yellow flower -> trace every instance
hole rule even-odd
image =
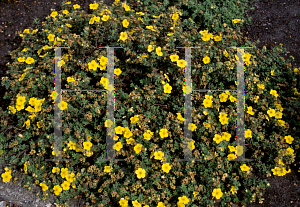
[[[270,117],[274,117],[276,113],[275,110],[275,109],[268,108],[270,109],[267,111],[267,113]]]
[[[114,70],[114,74],[116,74],[118,76],[123,72],[119,69],[121,68],[115,68]]]
[[[59,185],[55,185],[53,188],[55,195],[57,195],[57,196],[61,193],[62,189]]]
[[[240,21],[242,20],[240,19],[235,19],[233,20],[232,20],[235,24],[239,22]]]
[[[229,55],[226,49],[223,51],[223,53],[225,56],[226,57],[230,56]]]
[[[178,60],[177,62],[177,66],[181,68],[185,67],[187,64],[188,63],[184,60]]]
[[[109,19],[109,15],[103,15],[101,19],[103,21],[107,21]]]
[[[30,125],[30,120],[28,119],[29,120],[25,121],[22,127],[24,127],[25,123],[26,125],[26,129],[28,129]]]
[[[168,84],[170,83],[168,83],[164,85],[164,93],[171,93],[172,88],[173,87]]]
[[[278,164],[281,165],[281,163],[283,167],[285,165],[282,160],[283,159],[279,159]]]
[[[206,64],[208,64],[210,61],[210,57],[206,56],[203,58],[203,63]]]
[[[127,5],[125,4],[127,3],[122,3],[123,8],[124,6],[125,11],[130,11],[130,7]]]
[[[41,186],[43,191],[44,191],[48,190],[48,186],[44,183],[40,183],[40,187]]]
[[[162,56],[163,54],[161,51],[161,47],[157,47],[156,49],[156,53],[158,56]]]
[[[20,57],[16,60],[18,60],[18,62],[25,62],[25,57]]]
[[[184,207],[186,206],[178,201],[177,203],[177,207]]]
[[[168,136],[168,130],[166,128],[162,128],[162,130],[161,128],[159,133],[161,138],[169,137]]]
[[[148,48],[148,52],[150,52],[155,49],[154,48],[152,45],[149,45]]]
[[[51,34],[48,35],[48,39],[50,42],[54,41],[55,35]]]
[[[16,108],[14,107],[9,106],[9,110],[14,114],[16,113]]]
[[[153,27],[154,26],[146,26],[146,28],[151,30],[154,31],[155,31]]]
[[[174,62],[178,60],[179,58],[179,56],[175,54],[176,55],[171,55],[170,58],[172,62]]]
[[[288,149],[287,147],[287,150],[285,154],[286,155],[290,154],[293,155],[294,154],[294,150],[289,147]]]
[[[72,8],[76,9],[80,8],[80,5],[76,4],[72,6],[74,7]]]
[[[217,41],[221,41],[222,39],[222,34],[219,36],[214,36],[214,40]]]
[[[55,17],[59,14],[55,11],[51,13],[50,16],[54,18]]]
[[[274,76],[274,70],[271,70],[271,75]]]
[[[60,101],[62,102],[58,103],[58,106],[60,110],[64,110],[67,109],[67,102],[66,102],[62,100]]]
[[[137,144],[134,148],[134,152],[135,150],[136,154],[139,154],[140,151],[141,153],[142,147],[144,145],[140,144]]]
[[[53,167],[52,172],[53,173],[59,172],[61,170],[57,167]]]
[[[146,130],[148,131],[143,134],[144,138],[144,139],[149,140],[150,140],[151,136],[152,134],[153,136],[153,132],[150,131],[150,130]]]
[[[128,138],[130,139],[126,139],[127,144],[130,145],[128,144],[133,145],[133,141],[136,141],[132,138]],[[130,130],[129,133],[131,133]],[[125,135],[124,134],[124,136],[125,136]],[[132,136],[132,135],[131,134],[131,136]]]
[[[1,174],[2,180],[4,182],[10,182],[10,180],[12,177],[10,172],[6,172]]]
[[[183,197],[178,197],[179,203],[186,204],[190,203],[189,202],[189,199],[185,196],[181,196]]]
[[[125,19],[122,21],[123,27],[127,28],[129,24],[130,23],[126,20],[128,19]]]
[[[209,99],[204,99],[202,104],[203,104],[205,108],[213,106],[212,105],[213,101]]]
[[[252,131],[249,129],[248,128],[245,132],[245,138],[252,138]]]
[[[265,88],[264,84],[257,84],[258,87],[262,89],[266,89]]]
[[[107,64],[107,57],[103,56],[102,55],[100,59],[98,59],[101,65],[103,65]]]
[[[70,12],[67,10],[63,10],[62,14],[63,13],[64,14],[68,14]]]
[[[191,93],[192,92],[192,88],[191,90],[190,86],[187,86],[187,90],[185,92],[185,86],[182,86],[182,88],[184,95],[187,94]]]
[[[71,28],[73,26],[70,24],[66,23],[66,26]]]
[[[25,62],[28,64],[31,64],[35,62],[35,60],[33,58],[29,57],[28,56]]]
[[[229,96],[225,93],[223,93],[219,95],[220,101],[221,102],[226,102],[228,97]]]
[[[232,135],[226,132],[223,132],[222,139],[228,141],[230,141],[231,136]]]
[[[90,148],[94,145],[89,141],[85,142],[83,142],[84,149],[89,150],[90,150]]]
[[[67,1],[69,2],[66,2],[66,4],[71,4],[71,1]]]
[[[123,207],[127,207],[128,205],[128,201],[123,198],[121,198],[119,202],[119,204]],[[117,1],[118,0],[116,0],[116,1]]]
[[[237,158],[236,154],[230,154],[226,157],[230,160],[232,160]]]
[[[221,118],[218,120],[220,121],[222,125],[228,124],[228,122],[229,118],[225,117]]]
[[[63,188],[63,190],[69,190],[70,188],[70,183],[68,181],[64,181],[61,185]]]
[[[193,139],[192,141],[188,143],[187,147],[192,151],[194,149],[195,149],[194,141],[195,142]]]
[[[198,128],[197,127],[195,124],[191,123],[189,123],[188,127],[188,131],[189,130],[193,131]]]
[[[62,178],[65,178],[69,173],[68,168],[61,168],[61,174],[60,174]]]
[[[249,168],[246,164],[242,164],[244,165],[240,166],[240,168],[242,171],[246,171],[250,170],[250,166]]]
[[[221,188],[216,188],[218,189],[214,189],[212,193],[212,196],[216,198],[216,199],[220,199],[223,195],[222,190],[221,192]]]
[[[115,129],[116,134],[123,134],[124,128],[120,126],[117,126]]]
[[[114,145],[114,149],[117,149],[115,150],[120,151],[123,147],[124,146],[120,143],[122,142],[118,142]]]
[[[238,193],[237,192],[237,188],[233,186],[232,187],[230,191],[232,192],[232,194]]]
[[[126,32],[121,32],[120,35],[118,42],[120,40],[125,41],[127,39],[127,35]]]
[[[281,119],[283,114],[281,113],[283,112],[277,111],[275,114],[275,118],[277,119]]]
[[[138,20],[139,20],[143,23],[145,22],[139,17],[138,16]]]
[[[67,80],[67,82],[74,82],[76,80],[74,78],[68,77]]]
[[[97,4],[99,3],[93,3],[95,4],[91,4],[90,3],[89,8],[93,10],[97,9],[99,5]]]
[[[252,106],[248,107],[247,106],[248,110],[247,113],[251,115],[254,115],[254,112],[251,110],[253,110]]]
[[[95,17],[92,17],[89,22],[89,24],[94,24],[95,20]]]
[[[179,17],[178,13],[172,15],[172,19],[176,21]]]
[[[204,41],[208,41],[213,38],[213,35],[210,33],[206,34],[205,34],[200,38]]]
[[[134,115],[136,116],[130,118],[131,124],[134,123],[135,123],[139,120],[138,115]]]
[[[94,21],[99,22],[100,22],[100,17],[99,16],[95,16],[93,17]]]
[[[278,122],[279,126],[280,126],[284,127],[285,125],[285,121],[281,120],[278,120]]]
[[[271,88],[270,94],[276,97],[276,98],[280,95],[278,95],[276,90],[272,90]]]
[[[26,29],[22,32],[25,33],[30,33],[30,30],[28,29]]]
[[[142,205],[136,200],[134,201],[132,201],[133,207],[142,207]]]
[[[215,134],[213,140],[218,144],[223,140],[221,136],[217,134]]]
[[[136,175],[137,175],[138,179],[145,178],[145,175],[146,171],[144,169],[140,168],[139,169],[135,171]]]
[[[129,138],[133,135],[131,131],[128,127],[125,127],[124,132],[124,136],[125,138]]]
[[[107,89],[107,82],[108,82],[107,78],[101,77],[100,83],[102,84],[105,89]]]
[[[230,98],[229,98],[231,102],[233,102],[237,100],[234,96],[230,95]]]
[[[205,128],[206,127],[210,128],[212,126],[208,123],[204,122],[203,124]]]
[[[92,61],[88,63],[88,66],[91,71],[91,69],[95,71],[97,70],[97,67],[99,67],[99,64],[94,60],[92,60]]]
[[[112,172],[110,171],[114,168],[110,166],[105,166],[104,168],[104,172],[108,172],[106,173]]]
[[[286,143],[291,144],[292,144],[292,143],[294,139],[295,138],[291,137],[291,135],[287,135],[289,136],[285,136],[284,138],[286,141]]]

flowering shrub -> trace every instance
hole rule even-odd
[[[246,158],[256,160],[252,162],[232,162],[236,157],[236,92],[192,92],[192,124],[187,128],[193,132],[188,147],[197,161],[182,162],[174,160],[183,158],[184,94],[192,91],[185,88],[184,75],[186,63],[184,50],[175,46],[200,47],[192,50],[192,74],[193,90],[204,89],[236,89],[237,50],[230,47],[255,47],[254,43],[246,41],[244,46],[237,24],[243,21],[237,18],[228,19],[232,13],[224,17],[227,23],[220,24],[221,17],[209,27],[198,29],[203,22],[188,23],[182,20],[184,2],[166,8],[157,0],[157,5],[144,1],[125,3],[117,1],[109,8],[101,1],[90,5],[91,14],[84,13],[78,4],[63,2],[62,11],[53,11],[44,23],[35,30],[27,29],[21,34],[23,38],[22,47],[10,53],[15,62],[10,65],[9,77],[1,81],[11,91],[4,96],[12,101],[8,109],[2,109],[0,142],[2,160],[13,165],[2,174],[3,182],[8,182],[19,173],[26,173],[22,185],[29,188],[31,179],[42,188],[41,198],[45,199],[53,192],[57,197],[60,205],[72,197],[84,197],[87,206],[181,206],[213,206],[215,199],[221,199],[222,205],[230,206],[234,203],[245,204],[262,198],[261,191],[268,186],[267,181],[256,178],[253,172],[258,171],[276,176],[282,176],[290,172],[289,165],[294,162],[299,143],[299,135],[290,126],[297,127],[298,112],[288,110],[296,104],[299,72],[277,54],[282,51],[281,46],[276,46],[271,53],[265,49],[245,49],[244,59],[245,83],[245,130]],[[62,70],[62,88],[71,90],[108,89],[109,85],[106,72],[108,60],[106,48],[94,48],[97,46],[116,46],[114,58],[115,90],[115,141],[116,159],[126,160],[122,162],[100,161],[106,158],[106,128],[109,124],[105,115],[107,99],[106,92],[85,92],[61,93],[61,102],[58,106],[62,111],[62,152],[53,151],[54,136],[53,111],[57,94],[54,89],[54,67],[55,60],[53,46],[70,47],[62,50],[62,59],[58,64]],[[59,154],[68,162],[58,162],[44,161]],[[8,118],[18,121],[12,131],[7,129]],[[218,6],[212,2],[212,8],[218,12]],[[192,5],[201,8],[207,3]],[[15,175],[10,174],[12,169],[18,170]],[[295,119],[289,119],[292,112]]]

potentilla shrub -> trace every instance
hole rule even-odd
[[[11,178],[25,172],[22,186],[30,188],[30,180],[40,186],[43,192],[41,198],[45,199],[52,193],[56,194],[58,204],[64,203],[70,198],[84,197],[87,206],[187,206],[213,206],[216,199],[221,199],[221,205],[244,204],[257,200],[262,203],[262,192],[269,184],[253,175],[256,170],[272,176],[282,176],[289,172],[299,145],[299,136],[288,126],[291,120],[286,112],[289,103],[283,103],[285,86],[299,87],[294,83],[299,77],[299,71],[293,71],[290,64],[280,58],[280,46],[271,54],[268,50],[244,49],[245,97],[245,130],[246,158],[255,161],[229,161],[236,158],[236,92],[192,92],[192,123],[188,128],[192,133],[192,139],[184,144],[184,93],[190,93],[191,89],[185,89],[185,50],[176,46],[192,47],[192,89],[236,89],[237,50],[231,47],[255,47],[255,43],[245,41],[245,45],[241,45],[242,38],[236,24],[241,20],[232,18],[230,25],[224,24],[223,31],[206,29],[197,31],[198,25],[183,23],[181,17],[184,12],[172,5],[165,9],[159,4],[149,4],[139,1],[131,4],[116,2],[109,8],[101,1],[90,5],[91,14],[84,13],[78,4],[63,2],[62,11],[52,11],[43,23],[34,29],[27,29],[20,35],[24,38],[21,47],[11,52],[13,63],[9,65],[9,76],[1,81],[10,92],[4,97],[11,100],[10,107],[1,110],[1,137],[2,159],[7,163],[11,163],[2,176],[4,182],[9,182]],[[107,158],[106,145],[106,128],[110,123],[106,118],[107,97],[106,92],[62,92],[59,107],[62,111],[62,152],[54,151],[54,103],[56,96],[54,83],[55,51],[46,47],[71,47],[62,50],[61,66],[62,88],[71,90],[108,89],[112,87],[107,80],[107,50],[97,46],[122,47],[115,49],[114,63],[115,117],[115,157],[126,161],[101,161]],[[174,159],[182,159],[185,145],[192,151],[193,157],[201,161],[178,161]],[[59,154],[69,162],[58,162],[45,161]],[[8,129],[8,119],[17,120],[16,126]],[[284,73],[293,79],[286,81]],[[15,168],[15,174],[10,173]]]

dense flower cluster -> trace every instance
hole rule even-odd
[[[241,175],[245,180],[253,170],[254,166],[240,163],[231,164],[227,161],[236,159],[238,149],[233,142],[234,135],[229,127],[235,120],[232,106],[237,100],[234,93],[227,91],[217,94],[210,92],[203,97],[193,94],[194,87],[187,87],[175,77],[167,73],[167,69],[156,75],[159,85],[155,90],[151,90],[149,84],[144,84],[149,93],[149,97],[137,90],[125,96],[128,100],[120,110],[128,119],[114,127],[115,132],[113,148],[117,155],[127,156],[135,165],[128,167],[128,171],[134,172],[132,178],[127,180],[124,178],[124,168],[117,165],[96,162],[97,158],[103,155],[98,153],[103,146],[97,133],[93,136],[81,128],[64,129],[64,135],[68,138],[63,142],[66,146],[62,152],[51,149],[52,155],[62,155],[68,158],[72,157],[81,162],[79,169],[82,173],[75,175],[74,166],[60,167],[53,167],[51,178],[54,182],[50,188],[49,182],[45,180],[39,184],[44,192],[49,191],[58,196],[64,191],[72,192],[77,186],[93,203],[100,202],[94,194],[103,192],[106,197],[112,195],[116,206],[129,207],[129,199],[134,207],[154,205],[158,207],[171,207],[168,201],[172,196],[171,192],[176,191],[176,203],[178,207],[202,202],[199,194],[204,192],[202,185],[196,185],[203,181],[201,177],[210,176],[214,185],[205,187],[211,199],[235,198],[241,184],[237,181]],[[177,39],[189,46],[188,36],[181,35],[181,12],[173,8],[173,13],[162,13],[158,16],[153,15],[153,24],[149,21],[150,15],[145,12],[135,12],[131,6],[116,0],[113,7],[121,13],[131,14],[121,16],[120,20],[110,9],[104,9],[96,2],[89,5],[89,9],[93,10],[93,14],[84,16],[78,12],[80,5],[76,4],[59,12],[53,10],[49,17],[55,24],[62,23],[60,27],[50,30],[33,30],[31,34],[41,33],[48,44],[38,48],[37,55],[25,47],[15,58],[18,67],[22,69],[22,74],[18,78],[18,84],[26,82],[29,88],[34,85],[27,77],[34,64],[48,57],[47,47],[61,46],[66,43],[81,45],[83,48],[88,47],[87,40],[78,39],[78,34],[67,35],[79,26],[72,18],[75,13],[79,20],[86,20],[82,34],[97,33],[92,28],[112,27],[113,23],[119,22],[120,28],[116,28],[117,42],[122,45],[126,45],[138,39],[145,44],[145,52],[139,56],[129,50],[134,59],[133,63],[150,63],[152,59],[165,61],[170,63],[169,67],[177,68],[181,73],[189,63],[167,47],[174,43]],[[252,66],[256,65],[257,57],[246,52],[243,57],[245,68],[252,75],[246,76],[252,84],[250,88],[256,92],[247,94],[247,106],[245,106],[245,122],[256,120],[258,126],[265,126],[266,121],[277,124],[280,130],[287,127],[280,99],[282,95],[279,88],[271,88],[267,78],[261,77],[252,72]],[[137,104],[144,104],[146,98],[152,104],[156,89],[162,93],[155,95],[161,101],[171,97],[178,98],[182,89],[183,95],[192,93],[193,101],[200,101],[199,110],[193,110],[193,123],[188,123],[188,130],[192,132],[194,139],[203,139],[203,144],[190,138],[186,145],[197,159],[201,153],[204,161],[198,165],[193,161],[185,166],[170,160],[170,152],[178,152],[183,145],[179,143],[184,137],[179,125],[184,123],[185,119],[178,108],[171,109],[177,113],[168,113],[165,120],[156,117],[152,110],[152,106],[143,111]],[[43,117],[49,110],[46,103],[54,104],[58,95],[55,90],[48,90],[47,94],[50,98],[38,98],[24,95],[26,89],[22,88],[9,110],[11,114],[30,117],[21,121],[25,129],[35,131],[34,120],[40,118],[35,125],[41,130],[45,128]],[[217,71],[217,66],[222,65],[231,72],[226,77],[232,76],[238,57],[232,55],[225,49],[209,52],[213,45],[227,40],[228,36],[222,33],[214,35],[207,30],[201,30],[193,33],[206,47],[193,67],[206,68],[209,73]],[[108,57],[98,51],[93,57],[86,57],[85,62],[73,59],[82,70],[93,74],[100,79],[96,84],[107,90],[115,88],[104,74],[98,76],[97,72],[107,71]],[[293,146],[286,148],[287,144],[293,145],[297,140],[288,132],[268,136],[279,143],[281,148],[275,168],[271,169],[273,175],[282,176],[292,171],[286,167],[282,157],[285,156],[293,159],[295,155]],[[79,88],[89,81],[89,77],[82,78],[82,74],[77,72],[73,75],[68,75],[68,68],[74,67],[70,62],[72,55],[64,55],[57,64],[67,68],[64,78],[67,82],[66,86],[73,89]],[[66,120],[76,115],[74,98],[62,95],[58,108],[65,112]],[[82,103],[80,110],[85,107],[92,111],[84,116],[88,121],[78,120],[84,126],[92,122],[95,114],[100,113],[100,108],[98,103],[88,105],[88,101],[81,93]],[[261,128],[249,126],[244,130],[246,141],[264,139]],[[45,166],[38,168],[29,164],[31,160],[24,163],[24,173],[45,170]],[[114,124],[111,119],[104,119],[104,130],[94,124],[97,131],[104,132]],[[118,67],[113,70],[117,81],[120,82],[121,74],[127,74],[125,68]],[[2,174],[3,182],[10,182],[12,172],[5,167],[6,172]],[[166,46],[150,37],[166,34]],[[156,23],[165,19],[165,25],[173,25],[168,31],[164,30]],[[208,160],[217,164],[208,170],[202,167]],[[267,104],[262,95],[269,94],[274,103]],[[201,82],[210,82],[209,75],[204,71]],[[135,106],[126,111],[127,104],[135,99]],[[21,36],[26,39],[31,30],[26,28]],[[151,186],[156,185],[162,192],[155,189],[148,190],[147,180]],[[152,128],[150,119],[155,119],[154,123],[163,125]],[[125,179],[124,186],[116,187],[120,179]],[[241,19],[232,19],[233,25],[244,21]],[[176,180],[182,180],[182,187],[175,186]],[[271,77],[276,76],[279,71],[270,70]],[[166,110],[156,110],[157,115],[162,115]],[[100,189],[92,193],[88,188]],[[44,145],[42,140],[38,140],[38,145]],[[44,153],[46,146],[37,153]],[[135,27],[138,23],[146,28]],[[98,99],[104,106],[105,100]],[[102,187],[97,186],[100,178]],[[55,59],[51,58],[50,62],[55,64]],[[95,164],[88,163],[95,158]],[[226,177],[229,184],[224,185]],[[214,10],[215,6],[211,4],[210,8]],[[64,5],[71,5],[68,0]],[[200,172],[196,179],[195,172]],[[183,180],[183,173],[188,174]],[[53,138],[49,133],[47,139]],[[31,155],[36,152],[32,148]],[[146,75],[152,79],[152,74]],[[88,94],[89,99],[94,97]],[[137,18],[130,16],[135,14]],[[41,79],[45,78],[42,74]]]

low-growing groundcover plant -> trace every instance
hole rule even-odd
[[[10,108],[1,110],[1,122],[0,147],[2,160],[13,165],[5,168],[6,172],[1,175],[4,182],[8,182],[21,173],[25,173],[22,186],[30,188],[29,181],[33,180],[43,191],[41,198],[46,199],[52,192],[57,196],[58,205],[73,197],[85,197],[87,206],[213,206],[215,199],[221,199],[222,206],[230,206],[234,203],[244,204],[258,200],[262,202],[262,190],[269,186],[267,182],[254,176],[256,170],[272,176],[283,176],[290,171],[289,165],[293,164],[299,145],[299,123],[299,112],[292,110],[299,97],[299,69],[291,69],[291,64],[278,55],[283,49],[277,45],[273,50],[245,49],[245,130],[246,158],[256,160],[251,162],[232,162],[236,157],[236,92],[192,92],[192,138],[188,145],[197,161],[179,162],[174,159],[183,159],[185,84],[184,80],[185,50],[177,47],[201,47],[192,50],[192,75],[193,89],[236,89],[237,50],[231,47],[255,47],[255,43],[247,42],[243,46],[238,25],[243,21],[228,11],[226,23],[221,24],[223,16],[210,23],[212,28],[189,19],[182,20],[181,3],[168,7],[152,4],[148,1],[122,3],[117,1],[109,8],[100,1],[90,5],[91,14],[86,14],[77,3],[63,2],[62,11],[52,11],[46,22],[34,29],[24,29],[22,47],[11,52],[14,63],[10,65],[9,77],[1,81],[11,92],[4,97],[11,100]],[[62,139],[62,157],[70,162],[49,162],[44,160],[53,158],[58,152],[53,151],[54,141],[54,102],[56,97],[54,85],[54,49],[46,49],[53,46],[70,47],[62,50],[62,88],[75,90],[107,89],[107,49],[93,48],[99,46],[109,46],[124,47],[115,51],[115,141],[116,159],[126,159],[122,162],[99,161],[106,158],[106,128],[108,123],[105,115],[107,99],[106,92],[62,93],[59,107],[62,111],[63,134]],[[205,12],[209,9],[220,9],[212,0],[209,8],[205,2],[193,5]],[[19,124],[11,131],[7,130],[7,119],[15,119]],[[17,170],[15,175],[11,173],[13,169]],[[210,14],[200,18],[210,18]]]

